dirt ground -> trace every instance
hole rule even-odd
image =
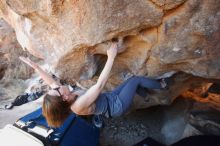
[[[100,139],[101,145],[106,146],[129,146],[134,144],[147,137],[151,137],[159,141],[163,140],[162,134],[159,134],[161,128],[162,122],[158,114],[160,113],[160,112],[156,106],[155,108],[151,108],[146,110],[141,110],[133,112],[126,116],[119,118],[107,120],[105,120],[105,128],[101,130],[101,137]]]
[[[136,143],[146,138],[147,137],[151,137],[156,140],[162,143],[171,143],[179,138],[177,132],[181,134],[182,131],[180,127],[184,127],[185,123],[179,122],[180,117],[184,117],[184,111],[186,108],[188,103],[182,100],[177,100],[170,106],[160,106],[152,107],[147,109],[134,111],[124,116],[119,118],[109,119],[105,119],[105,127],[101,131],[100,142],[101,146],[131,146]],[[25,104],[21,106],[15,107],[11,110],[0,110],[0,129],[4,127],[6,124],[13,123],[18,119],[23,116],[27,114],[41,106],[42,98],[35,101]],[[166,125],[169,125],[169,120],[175,123],[180,123],[180,125],[171,123],[172,126],[167,128]],[[170,137],[166,137],[166,135],[171,135]],[[4,102],[0,102],[2,106]],[[175,129],[180,129],[179,131]]]
[[[27,114],[37,109],[41,106],[42,99],[39,99],[33,102],[30,102],[21,106],[17,106],[13,107],[13,109],[12,110],[8,110],[0,109],[0,129],[2,129],[5,125],[10,124],[12,124],[17,120]],[[2,107],[6,104],[9,103],[6,101],[10,101],[12,100],[9,100],[5,101],[0,102],[0,107]]]
[[[186,124],[184,117],[187,110],[191,103],[182,99],[178,99],[170,106],[160,106],[152,107],[147,109],[139,110],[133,112],[125,116],[119,118],[109,119],[105,119],[105,128],[101,130],[101,135],[100,142],[102,146],[131,146],[136,143],[148,137],[150,137],[164,144],[170,144],[176,141],[181,138]]]

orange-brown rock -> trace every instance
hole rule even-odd
[[[24,64],[18,59],[19,55],[31,56],[26,52],[22,51],[21,47],[18,43],[15,34],[14,30],[2,19],[0,19],[0,101],[7,98],[14,98],[19,94],[23,93],[25,88],[25,85],[22,79],[26,79],[30,77],[34,70]]]
[[[220,35],[219,23],[220,18],[220,14],[219,12],[220,6],[216,0],[207,1],[203,0],[199,1],[193,1],[189,0],[175,10],[170,12],[163,18],[163,22],[158,31],[158,41],[156,45],[152,48],[152,53],[151,58],[148,63],[149,63],[148,70],[149,74],[154,74],[168,69],[179,70],[192,74],[203,77],[208,78],[214,78],[218,79],[220,78],[219,74],[220,70],[219,65],[219,53],[220,45],[219,41]]]
[[[96,80],[106,60],[105,52],[109,45],[106,43],[114,39],[118,39],[122,41],[122,51],[117,57],[115,61],[107,88],[110,89],[125,79],[127,74],[146,75],[153,77],[159,76],[171,71],[182,72],[205,78],[220,79],[220,63],[219,59],[220,55],[220,24],[220,6],[218,0],[165,0],[153,0],[149,1],[143,0],[115,0],[111,1],[105,0],[100,1],[86,0],[62,0],[58,1],[46,0],[36,0],[32,1],[20,0],[15,1],[11,0],[0,0],[0,15],[14,28],[17,38],[23,49],[27,50],[36,57],[43,58],[45,62],[50,64],[58,75],[65,79],[69,79],[84,80],[91,79],[89,82]],[[157,103],[169,103],[184,91],[188,89],[191,85],[188,79],[175,82],[175,88],[166,93],[154,96],[156,101],[151,105]],[[164,102],[161,98],[165,97]]]
[[[165,10],[169,10],[177,7],[186,1],[187,0],[152,0],[152,2],[153,2],[157,5]]]
[[[204,83],[199,86],[199,87],[185,91],[180,95],[185,98],[189,98],[197,101],[203,103],[205,103],[216,109],[220,110],[220,94],[216,93],[213,93],[208,91],[209,89],[213,84],[214,83]]]

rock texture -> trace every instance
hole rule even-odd
[[[27,52],[22,51],[21,47],[18,43],[15,34],[14,30],[2,19],[0,19],[0,101],[4,100],[5,99],[14,98],[19,94],[23,93],[25,88],[26,88],[23,80],[30,78],[31,75],[34,71],[29,67],[22,63],[21,62],[18,58],[20,55],[23,56],[32,56]]]
[[[219,78],[219,66],[218,68],[219,60],[219,54],[220,44],[218,44],[220,31],[219,32],[220,7],[217,1],[213,0],[209,1],[191,1],[189,0],[180,7],[179,7],[174,11],[169,13],[164,17],[162,25],[159,27],[158,32],[159,33],[158,42],[152,49],[152,61],[151,61],[153,66],[159,66],[159,63],[161,68],[154,71],[150,65],[148,71],[152,72],[151,74],[163,69],[167,70],[167,67],[172,68],[176,70],[180,70],[199,76],[209,78]],[[159,61],[155,65],[155,60]]]
[[[132,75],[142,75],[152,77],[170,76],[174,73],[177,73],[169,78],[169,89],[161,91],[151,90],[147,90],[147,97],[136,96],[134,99],[133,109],[145,108],[157,105],[170,105],[178,96],[202,102],[206,106],[210,106],[216,110],[220,109],[220,92],[211,92],[213,85],[219,85],[220,75],[220,9],[219,0],[111,0],[15,0],[0,0],[0,16],[7,22],[6,24],[1,18],[0,23],[0,99],[15,97],[24,90],[24,82],[18,79],[24,79],[29,78],[33,70],[18,61],[18,55],[27,55],[27,52],[23,52],[21,48],[52,66],[51,70],[61,78],[71,83],[74,79],[79,81],[85,86],[89,87],[95,83],[106,61],[106,51],[111,40],[120,40],[121,44],[121,51],[115,61],[110,77],[106,86],[106,90],[112,89]],[[193,135],[194,129],[202,133],[215,134],[219,134],[219,119],[215,119],[218,112],[201,111],[192,113],[188,119],[187,127],[182,135]],[[168,136],[168,143],[172,141],[167,134],[170,127],[174,126],[171,121],[167,127],[163,128],[164,134]],[[186,125],[184,118],[177,116],[176,127],[181,123]],[[182,136],[178,134],[178,139]],[[11,29],[7,24],[11,25]],[[4,111],[4,115],[8,114]],[[145,129],[144,127],[137,127]],[[16,34],[17,42],[15,39]]]
[[[153,2],[164,10],[169,10],[177,7],[186,1],[187,0],[152,0],[152,2]]]
[[[114,69],[118,73],[128,71],[136,74],[156,76],[171,70],[183,71],[198,76],[209,78],[220,78],[219,73],[219,44],[219,24],[220,14],[219,9],[220,7],[217,0],[206,1],[204,0],[180,0],[176,1],[172,0],[165,1],[159,0],[146,1],[142,0],[132,1],[134,0],[110,1],[105,0],[99,1],[86,0],[78,1],[73,0],[63,1],[65,0],[57,1],[30,1],[20,0],[16,1],[8,0],[2,0],[0,5],[1,15],[15,30],[18,40],[22,47],[34,55],[41,58],[54,66],[61,76],[68,78],[79,78],[82,73],[89,69],[89,73],[80,78],[90,78],[95,75],[97,68],[97,62],[90,50],[95,49],[101,44],[113,38],[123,37],[124,42],[124,46],[127,50],[119,56]],[[106,50],[106,46],[101,46],[102,50]],[[118,66],[124,66],[119,71]]]
[[[151,99],[143,99],[147,102],[147,106],[158,104],[169,104],[179,95],[191,87],[195,82],[190,81],[195,81],[202,84],[201,78],[197,80],[197,77],[219,79],[220,67],[219,56],[220,58],[220,32],[219,28],[220,12],[220,6],[218,0],[180,0],[176,1],[172,0],[135,0],[116,0],[112,1],[102,0],[95,1],[91,0],[60,0],[54,1],[50,0],[46,1],[6,0],[1,0],[0,5],[0,16],[3,18],[14,28],[18,41],[23,49],[28,51],[35,56],[43,59],[52,66],[57,75],[70,81],[73,79],[80,80],[85,85],[89,86],[95,82],[106,60],[106,50],[109,46],[108,42],[114,39],[119,39],[122,43],[122,52],[116,59],[108,85],[106,89],[111,89],[124,80],[128,74],[143,75],[147,75],[151,77],[156,77],[171,71],[189,73],[182,76],[182,73],[173,78],[172,86],[169,90],[152,96],[153,100],[151,104]],[[1,77],[3,75],[5,66],[1,65]],[[141,98],[139,102],[144,103]],[[137,107],[142,107],[139,103]]]

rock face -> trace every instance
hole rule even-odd
[[[195,75],[204,77],[209,78],[219,78],[219,67],[217,67],[219,63],[219,54],[220,44],[218,43],[220,31],[219,32],[220,7],[217,1],[212,0],[210,1],[190,1],[190,0],[180,7],[176,9],[176,12],[170,12],[164,17],[162,25],[158,29],[159,33],[158,42],[152,49],[152,61],[148,61],[154,65],[156,59],[161,66],[161,70],[168,68],[166,67],[172,68],[176,70],[181,70]],[[151,67],[147,70],[154,73]],[[154,71],[158,72],[158,68]]]
[[[173,82],[170,90],[163,92],[158,92],[149,99],[139,98],[137,106],[142,108],[141,103],[148,107],[157,104],[169,104],[179,95],[184,91],[188,90],[193,84],[203,82],[201,78],[190,76],[190,74],[205,78],[220,79],[220,64],[219,60],[220,54],[220,6],[218,0],[180,0],[176,1],[172,0],[154,0],[150,1],[139,0],[135,1],[131,0],[119,0],[109,1],[105,0],[95,1],[91,0],[43,1],[7,0],[0,1],[0,16],[3,18],[14,28],[18,41],[23,49],[28,51],[36,57],[44,59],[45,62],[50,64],[58,75],[62,78],[71,80],[72,79],[80,80],[85,85],[89,86],[95,82],[104,65],[106,58],[106,50],[109,46],[107,42],[113,39],[119,39],[122,43],[123,52],[117,56],[110,79],[107,85],[107,89],[111,89],[116,85],[126,79],[127,74],[144,75],[155,77],[171,71],[188,73],[189,75],[180,74],[173,77]],[[2,65],[0,71],[1,77],[3,77],[5,65]]]
[[[117,39],[122,42],[121,47],[123,51],[116,58],[110,77],[106,86],[107,90],[111,89],[126,79],[131,75],[142,75],[151,77],[166,76],[170,76],[174,72],[178,72],[169,79],[170,85],[168,90],[158,91],[147,91],[147,97],[141,97],[137,96],[134,100],[133,108],[145,108],[156,105],[169,105],[179,96],[196,100],[219,110],[220,108],[220,94],[216,92],[210,92],[212,84],[219,84],[220,74],[220,9],[219,0],[111,0],[33,0],[0,0],[0,16],[15,30],[12,30],[2,19],[0,22],[0,99],[13,90],[13,94],[9,97],[16,97],[17,94],[24,90],[23,83],[8,82],[7,79],[13,80],[20,78],[24,79],[28,78],[33,71],[18,61],[18,55],[27,55],[26,52],[22,52],[22,48],[34,56],[42,59],[51,66],[54,73],[70,82],[74,79],[78,80],[85,86],[89,87],[95,82],[106,61],[106,51],[109,46],[109,41]],[[219,119],[214,119],[211,113],[200,111],[191,114],[189,121],[190,126],[204,133],[210,133],[219,134]],[[15,41],[15,34],[19,44]],[[208,128],[202,128],[206,124]],[[216,112],[214,117],[220,113]],[[214,121],[214,124],[208,121]],[[186,129],[185,135],[188,134]]]
[[[0,22],[0,53],[0,79],[2,79],[4,77],[5,73],[6,69],[7,71],[8,65],[9,55],[10,49],[17,48],[18,48],[19,45],[18,44],[16,40],[16,38],[13,30],[5,21],[1,19]]]
[[[220,135],[220,126],[219,111],[213,110],[215,109],[211,109],[207,110],[208,109],[204,110],[197,110],[192,111],[189,119],[189,123],[202,132],[207,135]]]
[[[110,88],[124,80],[127,73],[139,75],[146,75],[154,77],[170,71],[180,71],[206,78],[219,79],[220,67],[219,57],[220,43],[220,32],[219,28],[220,18],[220,6],[217,0],[180,0],[176,1],[172,0],[167,1],[161,0],[144,1],[142,0],[132,1],[134,0],[110,1],[105,0],[99,1],[86,0],[77,1],[73,0],[63,1],[28,1],[22,0],[15,1],[9,0],[2,0],[0,3],[0,16],[4,18],[14,29],[18,40],[22,48],[27,50],[36,57],[43,58],[46,62],[53,66],[59,76],[66,79],[91,79],[95,80],[103,66],[106,58],[104,54],[109,46],[105,43],[113,39],[121,39],[124,50],[116,59],[110,80]],[[179,92],[174,94],[179,96]]]
[[[187,0],[175,0],[177,1],[171,0],[152,0],[154,3],[160,7],[165,10],[169,10],[175,8]]]
[[[25,86],[23,81],[22,80],[29,78],[33,71],[32,69],[28,67],[24,64],[18,59],[19,55],[24,56],[32,56],[26,52],[22,51],[21,47],[18,43],[15,34],[14,30],[2,19],[0,19],[0,101],[10,98],[14,98],[19,94],[24,92]]]

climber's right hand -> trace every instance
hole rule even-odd
[[[110,47],[107,51],[107,56],[110,58],[114,59],[116,57],[117,53],[117,47],[118,47],[117,43],[112,43]]]

